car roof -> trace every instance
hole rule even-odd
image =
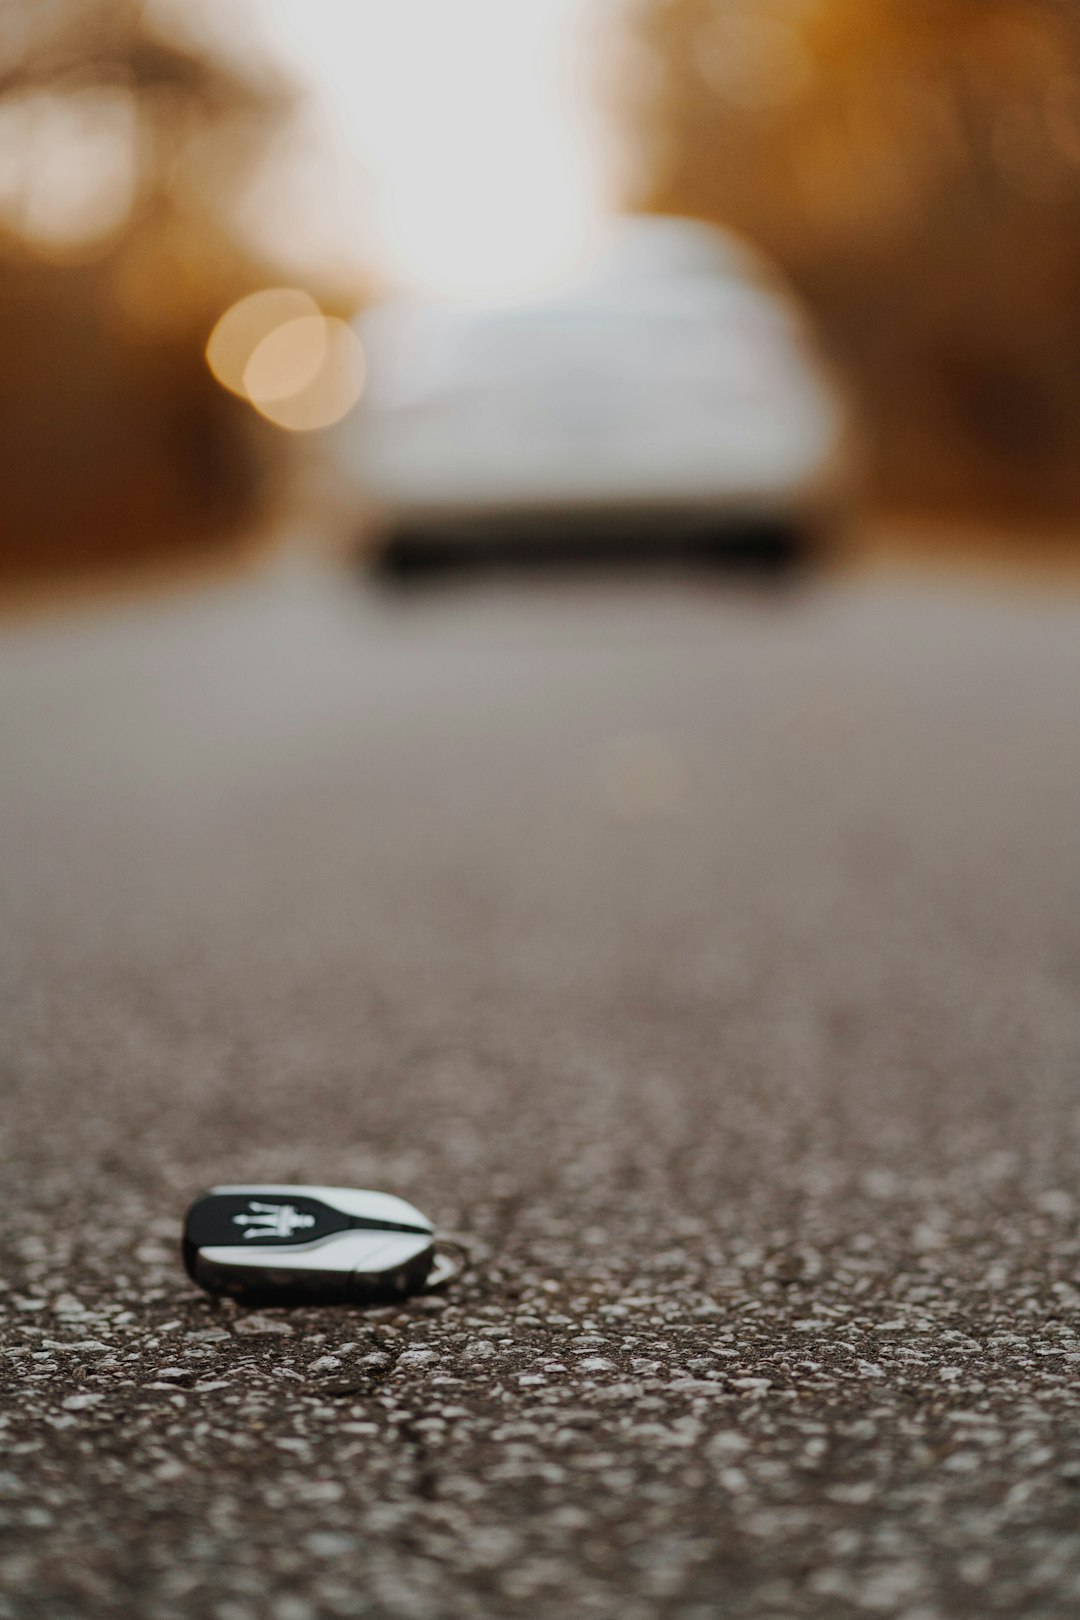
[[[612,353],[625,344],[629,327],[640,344],[654,328],[654,317],[664,325],[682,316],[697,323],[751,316],[787,325],[796,308],[769,264],[736,234],[699,221],[673,217],[640,215],[621,218],[612,226],[605,248],[584,275],[551,296],[531,302],[498,304],[439,304],[402,297],[371,310],[363,319],[363,335],[370,362],[368,405],[386,404],[466,381],[490,380],[547,357],[543,369],[557,368],[582,341],[603,345]]]
[[[638,301],[649,304],[699,297],[708,290],[752,289],[764,297],[789,298],[788,291],[771,264],[736,233],[699,220],[660,215],[629,215],[618,218],[610,228],[603,249],[585,271],[571,283],[543,297],[519,303],[436,303],[405,296],[393,298],[369,311],[363,319],[368,326],[405,324],[430,331],[451,327],[461,334],[496,327],[533,326],[547,316],[567,319]]]
[[[734,232],[703,221],[677,216],[639,214],[622,216],[612,226],[605,250],[587,281],[651,281],[701,277],[726,277],[757,282],[772,279],[773,273],[762,256]]]

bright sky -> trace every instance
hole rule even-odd
[[[307,119],[312,147],[336,151],[338,161],[293,176],[304,218],[291,224],[308,246],[325,241],[328,251],[370,258],[388,280],[447,295],[513,295],[547,283],[585,254],[599,229],[609,188],[610,161],[591,99],[590,25],[608,0],[260,0],[257,12],[276,54],[312,93]]]

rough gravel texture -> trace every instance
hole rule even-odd
[[[479,586],[394,602],[303,575],[8,631],[0,648],[3,1218],[0,1227],[0,1617],[433,1620],[1046,1617],[1080,1611],[1080,1336],[1078,1158],[1080,1027],[1080,603],[883,579],[830,581],[762,597],[717,583]],[[470,1246],[473,1266],[456,1287],[399,1308],[248,1312],[201,1297],[179,1268],[176,1239],[185,1202],[215,1180],[299,1180],[376,1186],[409,1197]]]

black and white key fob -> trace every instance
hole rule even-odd
[[[215,1187],[198,1198],[185,1215],[182,1259],[191,1278],[207,1291],[265,1303],[342,1302],[399,1296],[446,1279],[438,1275],[433,1224],[407,1201],[381,1192],[335,1187],[283,1185],[230,1185]]]

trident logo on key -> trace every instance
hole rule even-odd
[[[250,1200],[248,1208],[253,1213],[241,1213],[232,1217],[233,1223],[247,1228],[243,1235],[245,1240],[267,1237],[290,1238],[296,1230],[315,1226],[315,1215],[299,1213],[291,1204],[271,1204]]]

